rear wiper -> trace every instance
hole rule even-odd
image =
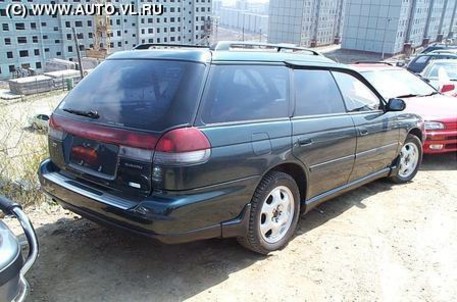
[[[415,94],[408,94],[404,95],[402,95],[395,97],[397,98],[401,98],[399,99],[404,98],[416,97],[419,95]]]
[[[72,114],[89,117],[89,118],[98,119],[100,116],[97,111],[92,110],[90,111],[84,111],[72,109],[68,108],[69,109],[62,109],[62,110]]]

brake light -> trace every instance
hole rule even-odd
[[[210,145],[208,140],[202,132],[196,128],[180,128],[168,132],[161,137],[156,147],[156,151],[163,152],[175,153],[180,152],[186,152],[202,150],[209,149]]]
[[[441,93],[445,93],[451,91],[453,91],[455,89],[455,85],[452,83],[448,84],[445,84],[441,87],[440,91]]]
[[[171,165],[177,165],[196,164],[204,162],[209,159],[211,146],[206,136],[197,128],[180,128],[168,132],[162,136],[157,144],[155,153],[154,154],[154,162]]]

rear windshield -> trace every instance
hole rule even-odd
[[[82,111],[96,111],[99,116],[94,122],[142,130],[159,131],[178,125],[189,124],[196,109],[204,71],[204,64],[178,61],[152,60],[107,60],[99,66],[74,88],[59,106],[60,112],[67,115],[71,114],[61,110],[68,109]]]
[[[410,70],[414,72],[420,72],[424,69],[431,57],[429,56],[419,56],[411,62],[408,66],[408,70]]]

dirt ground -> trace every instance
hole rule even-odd
[[[37,230],[41,246],[40,258],[27,276],[32,288],[28,301],[294,301],[454,301],[457,293],[457,160],[454,154],[425,157],[420,171],[412,183],[396,186],[385,180],[377,181],[328,202],[301,218],[296,238],[283,250],[266,257],[254,254],[240,247],[235,240],[210,240],[180,245],[163,245],[144,238],[99,226],[55,205],[45,205],[37,209],[29,208],[28,212]],[[6,219],[7,223],[15,223],[10,219]]]

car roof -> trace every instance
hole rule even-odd
[[[429,63],[428,66],[434,65],[437,64],[457,64],[457,60],[440,59],[436,60],[434,60]]]
[[[378,70],[405,70],[404,68],[393,66],[386,62],[369,62],[365,63],[362,62],[358,63],[353,63],[349,65],[355,70],[361,72],[361,71]]]
[[[428,53],[422,53],[418,54],[415,58],[421,57],[424,56],[444,57],[454,56],[457,57],[457,53],[436,53],[430,52]]]
[[[264,45],[268,47],[271,45],[289,50],[294,49],[293,51],[283,51],[283,49],[273,50],[275,49],[251,49],[247,48],[239,49],[233,49],[212,47],[182,46],[171,46],[167,48],[159,47],[151,49],[148,47],[133,50],[117,52],[108,57],[107,60],[128,59],[153,59],[176,60],[206,63],[229,62],[248,62],[283,63],[295,65],[328,66],[336,66],[343,68],[344,66],[310,49],[292,47],[280,45],[268,44],[249,44],[240,42],[235,45]]]
[[[430,54],[445,53],[457,53],[457,48],[448,48],[450,49],[445,48],[443,49],[437,49],[433,50],[430,52],[429,52]]]

